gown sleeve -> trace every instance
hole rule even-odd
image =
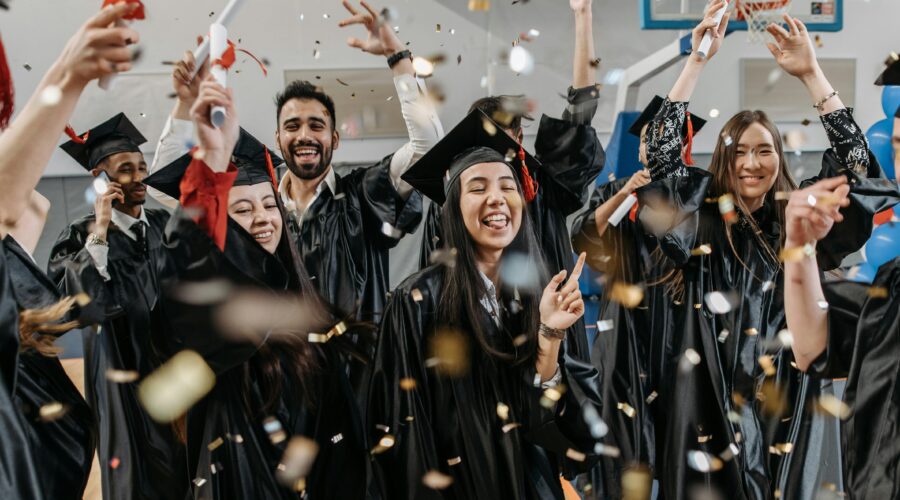
[[[667,97],[654,118],[647,127],[647,150],[648,166],[652,180],[687,175],[687,167],[682,160],[683,141],[682,132],[687,115],[688,102],[672,102]]]
[[[823,179],[845,174],[850,184],[850,205],[840,210],[845,220],[836,224],[829,233],[817,246],[817,257],[820,268],[826,270],[836,269],[846,256],[860,249],[870,236],[873,229],[875,214],[900,203],[900,195],[895,184],[885,178],[874,154],[868,149],[866,140],[860,127],[855,122],[849,109],[844,108],[822,116],[821,119],[832,147],[825,152],[819,174],[801,183],[801,189]]]
[[[70,225],[60,234],[51,251],[47,274],[63,295],[74,296],[83,293],[90,297],[90,303],[80,308],[80,319],[83,324],[98,324],[109,318],[115,317],[123,313],[124,309],[118,302],[112,289],[113,283],[107,282],[98,270],[93,259],[85,245],[87,234],[82,225],[77,223]]]
[[[405,200],[395,187],[390,174],[391,155],[377,164],[366,169],[362,175],[362,195],[359,202],[363,211],[367,237],[383,248],[393,248],[403,235],[414,232],[421,221],[423,209],[422,194],[413,190]]]
[[[590,86],[579,88],[569,87],[567,94],[567,106],[563,112],[562,119],[567,122],[583,125],[590,125],[598,109],[599,93],[599,85],[590,85]]]
[[[435,384],[441,384],[440,377],[429,377],[424,364],[426,349],[423,331],[426,326],[425,315],[419,304],[431,301],[430,292],[419,288],[424,300],[416,302],[401,287],[395,291],[386,309],[381,327],[369,392],[367,418],[367,429],[373,436],[373,444],[377,444],[384,434],[393,436],[396,444],[375,456],[379,468],[386,498],[404,500],[442,498],[438,492],[421,487],[421,479],[428,470],[442,470],[434,438],[431,394]],[[411,390],[403,390],[400,382],[405,379],[415,380],[415,387]]]
[[[587,252],[586,262],[593,270],[603,273],[610,272],[615,264],[612,253],[616,248],[616,242],[622,237],[622,233],[628,230],[634,223],[627,217],[623,218],[617,227],[609,223],[605,232],[601,235],[597,233],[595,213],[596,209],[618,193],[626,183],[628,179],[620,179],[597,187],[590,198],[588,207],[578,214],[573,222],[572,231],[572,244],[576,253]]]

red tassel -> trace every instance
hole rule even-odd
[[[0,38],[0,130],[5,129],[8,125],[14,111],[14,88],[4,48]]]
[[[687,125],[687,134],[685,143],[684,156],[684,163],[689,166],[693,166],[694,162],[691,155],[692,149],[692,143],[694,134],[690,111],[686,113]]]
[[[256,61],[265,76],[267,76],[267,69],[260,59],[246,49],[241,48],[237,48],[233,42],[229,40],[227,49],[220,58],[212,62],[212,65],[219,65],[227,70],[231,68],[236,61],[236,51],[239,51],[249,56],[255,61]]]
[[[89,137],[90,131],[85,132],[82,136],[77,135],[72,126],[67,124],[65,130],[66,135],[74,142],[80,144],[85,144]]]
[[[125,15],[122,19],[127,20],[145,20],[145,13],[144,6],[140,0],[104,0],[101,8],[106,8],[107,6],[114,5],[123,1],[127,3],[135,3],[139,5],[134,11],[130,13]]]
[[[268,148],[264,146],[264,150],[267,168],[273,184],[274,189],[276,194],[278,193],[278,186],[275,172],[271,157]]]
[[[521,179],[525,200],[528,204],[536,198],[538,185],[536,181],[532,177],[526,164],[524,148],[520,144],[520,148],[518,152],[518,158],[521,163]]]

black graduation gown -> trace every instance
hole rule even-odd
[[[677,357],[668,361],[659,380],[659,404],[667,413],[665,434],[657,433],[657,465],[661,496],[669,500],[688,497],[695,486],[707,487],[739,499],[799,498],[810,498],[819,488],[815,477],[804,470],[808,448],[822,439],[823,426],[813,426],[812,404],[819,390],[818,383],[791,366],[792,354],[778,339],[778,333],[786,327],[783,302],[783,271],[781,265],[767,256],[745,217],[731,226],[731,243],[727,240],[725,223],[715,202],[705,203],[710,173],[681,164],[680,132],[688,103],[666,102],[649,129],[653,132],[648,143],[652,182],[637,191],[642,206],[661,203],[676,210],[675,228],[656,232],[663,253],[684,275],[683,303],[675,305],[673,321],[661,337],[672,343]],[[874,214],[899,202],[897,188],[885,180],[849,110],[839,110],[822,118],[833,147],[825,153],[820,174],[801,183],[803,187],[818,180],[843,174],[850,180],[850,206],[842,210],[845,217],[817,246],[818,263],[823,270],[836,268],[844,257],[860,248],[870,236]],[[766,241],[777,253],[782,229],[775,215],[771,192],[764,206],[753,214]],[[724,461],[721,470],[703,473],[689,466],[687,456],[692,449],[720,456],[733,444],[740,449],[736,457]],[[738,300],[727,313],[714,314],[704,301],[709,292],[735,293]],[[700,356],[696,367],[681,358],[689,348]],[[691,255],[703,243],[713,248],[710,254]],[[847,168],[857,164],[865,166],[863,174]],[[768,369],[759,360],[767,355]]]
[[[605,153],[589,120],[582,124],[573,121],[557,119],[542,115],[535,143],[535,156],[541,163],[540,169],[532,174],[538,183],[537,197],[528,205],[548,269],[553,273],[563,269],[572,270],[574,266],[573,253],[566,218],[581,208],[587,200],[587,190],[602,169],[605,161]],[[420,258],[420,269],[429,266],[429,257],[434,250],[441,247],[441,206],[432,202],[427,214]],[[589,347],[583,321],[577,321],[567,332],[567,349],[570,354],[585,361],[589,359]]]
[[[533,386],[534,367],[523,365],[517,367],[491,358],[469,338],[469,371],[454,379],[428,368],[429,344],[435,333],[436,310],[443,284],[443,266],[432,266],[412,275],[394,291],[382,322],[368,404],[367,427],[376,443],[386,431],[395,437],[395,445],[374,457],[380,468],[384,497],[396,500],[427,499],[563,499],[554,457],[565,456],[567,448],[591,454],[594,442],[584,425],[582,409],[589,404],[599,411],[600,401],[596,389],[596,370],[561,351],[560,368],[567,391],[554,411],[542,408],[538,402],[544,390]],[[422,477],[431,469],[453,477],[452,485],[442,490],[430,489],[423,484]],[[481,321],[494,330],[494,339],[513,338],[493,323],[485,312],[470,321]],[[498,402],[509,406],[508,418],[504,421],[497,415]],[[415,379],[415,389],[401,389],[401,379]],[[574,464],[586,470],[594,460],[591,456],[585,463]],[[503,431],[504,425],[514,423],[522,426]]]
[[[5,240],[0,240],[0,301],[0,443],[0,497],[4,498],[28,500],[39,500],[45,498],[30,440],[28,430],[22,414],[13,398],[19,355],[18,308],[10,277],[9,268],[6,257]]]
[[[92,412],[66,373],[57,357],[48,357],[33,351],[25,351],[19,355],[15,400],[24,414],[34,459],[40,464],[38,471],[46,497],[57,499],[81,499],[89,476],[97,437],[96,427]],[[7,236],[3,243],[18,309],[38,309],[55,304],[61,297],[54,285],[12,237]],[[63,416],[52,421],[43,421],[38,413],[42,406],[54,402],[62,403],[67,409]]]
[[[605,403],[601,417],[611,429],[603,442],[620,449],[620,457],[600,457],[601,477],[594,479],[594,489],[602,488],[604,497],[618,498],[622,495],[620,487],[623,467],[639,464],[653,467],[655,463],[655,424],[664,422],[666,410],[655,401],[654,388],[658,385],[663,363],[674,355],[671,344],[659,336],[667,331],[664,326],[671,324],[671,302],[665,295],[662,286],[650,286],[666,273],[654,252],[659,250],[655,237],[644,230],[639,220],[622,219],[618,226],[609,225],[602,236],[597,234],[594,212],[598,207],[617,194],[630,178],[623,178],[597,187],[591,197],[588,207],[575,218],[572,230],[572,241],[576,252],[587,252],[586,263],[594,270],[604,274],[605,286],[600,305],[599,322],[612,322],[611,329],[598,332],[591,354],[592,362],[600,374],[600,393]],[[628,308],[609,298],[610,287],[617,282],[644,286],[644,298],[636,308]],[[632,417],[618,407],[618,403],[625,403],[635,411]]]
[[[180,303],[175,295],[167,292],[164,296],[166,310],[172,326],[171,350],[191,349],[201,354],[218,376],[211,392],[188,412],[188,448],[194,479],[194,499],[298,499],[300,494],[276,482],[275,473],[290,437],[303,435],[320,444],[316,460],[306,482],[306,497],[311,500],[327,498],[354,499],[366,498],[368,455],[364,443],[361,420],[342,360],[333,341],[323,344],[309,344],[311,355],[316,357],[320,366],[314,379],[303,381],[314,395],[313,407],[305,402],[303,392],[287,368],[292,362],[283,349],[270,340],[258,345],[230,340],[218,333],[212,320],[215,304],[200,305]],[[282,260],[266,251],[236,223],[229,219],[224,254],[202,230],[178,212],[171,220],[167,229],[166,246],[176,265],[176,274],[164,283],[165,290],[172,290],[180,283],[224,279],[232,285],[275,291],[297,290],[297,272],[282,264]],[[277,356],[283,365],[282,390],[274,411],[267,415],[263,413],[265,398],[261,381],[254,369],[262,360]],[[284,441],[273,443],[262,422],[268,417],[276,418],[287,436]],[[280,250],[284,251],[291,244],[284,238]]]
[[[828,340],[826,350],[813,364],[811,372],[829,378],[848,377],[844,394],[844,403],[850,408],[850,415],[841,425],[841,442],[845,491],[852,500],[867,500],[900,498],[900,451],[900,429],[898,425],[897,384],[900,379],[898,364],[900,348],[900,258],[880,266],[872,286],[880,288],[887,292],[886,297],[871,293],[870,285],[845,281],[823,283],[823,290],[828,304]]]
[[[112,223],[108,232],[108,271],[112,279],[105,283],[84,247],[94,215],[88,215],[76,221],[63,231],[54,246],[48,267],[48,274],[66,296],[84,292],[92,299],[94,322],[101,324],[97,330],[84,329],[86,397],[94,412],[100,431],[98,450],[104,499],[152,499],[181,497],[188,491],[190,484],[183,446],[176,437],[171,426],[155,423],[145,412],[138,400],[136,383],[116,383],[107,379],[107,370],[134,370],[143,378],[165,361],[160,347],[168,334],[162,329],[163,313],[158,306],[159,282],[172,270],[162,244],[164,227],[170,215],[164,210],[144,209],[150,226],[146,229],[147,253]]]

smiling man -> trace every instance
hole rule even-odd
[[[61,233],[52,250],[48,274],[65,295],[86,294],[91,299],[90,310],[100,328],[84,330],[86,394],[100,428],[98,450],[104,498],[174,498],[184,496],[190,484],[183,447],[171,426],[158,424],[151,420],[138,400],[136,384],[121,383],[120,377],[144,377],[161,364],[160,347],[167,337],[163,329],[158,305],[159,284],[170,268],[162,243],[164,229],[170,215],[163,209],[145,209],[147,164],[139,148],[146,140],[124,114],[120,113],[81,136],[71,133],[72,140],[60,146],[96,178],[104,174],[108,179],[105,191],[97,195],[93,213],[76,220]]]

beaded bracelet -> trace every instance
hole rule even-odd
[[[813,105],[813,107],[821,112],[823,108],[825,103],[832,98],[838,96],[839,92],[836,90],[832,92],[832,93],[825,97],[817,103]]]

